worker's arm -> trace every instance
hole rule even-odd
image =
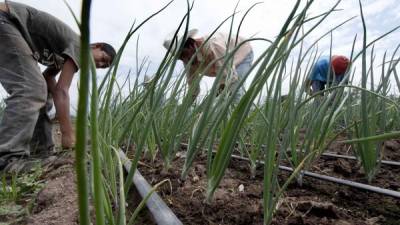
[[[57,117],[60,124],[60,128],[62,136],[62,148],[69,148],[74,147],[75,141],[74,135],[70,118],[70,105],[69,90],[74,74],[77,70],[75,63],[70,58],[66,59],[61,71],[60,76],[57,83],[54,76],[46,77],[47,84],[50,92],[52,93],[56,110]]]
[[[54,90],[55,92],[56,85],[57,83],[55,78],[56,76],[60,71],[61,70],[52,67],[48,67],[43,73],[43,75],[46,81],[49,93],[51,93],[53,95]]]
[[[316,91],[312,89],[312,84],[316,77],[319,77],[320,72],[318,64],[314,64],[310,72],[305,79],[305,83],[304,84],[305,88],[305,92],[310,95],[311,95]]]
[[[199,74],[196,67],[191,67],[187,73],[186,76],[188,77],[186,77],[189,89],[189,91],[192,90],[192,101],[194,102],[198,95],[200,91],[199,78]]]

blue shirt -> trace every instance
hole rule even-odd
[[[320,57],[314,65],[312,69],[312,71],[310,75],[310,80],[316,80],[320,81],[327,82],[327,80],[330,62],[330,58],[327,56],[322,56],[324,57]]]

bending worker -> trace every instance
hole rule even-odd
[[[311,92],[311,94],[315,94],[317,92],[324,90],[326,85],[330,86],[334,85],[338,85],[344,78],[349,66],[349,60],[347,57],[339,55],[335,55],[330,58],[326,56],[319,58],[313,67],[310,75],[307,81],[306,90]],[[309,89],[311,85],[311,90]],[[329,72],[329,77],[328,75]]]
[[[21,168],[30,161],[28,158],[33,146],[47,150],[53,146],[51,135],[51,125],[46,111],[52,108],[51,95],[54,100],[57,117],[59,121],[62,137],[62,146],[66,148],[74,147],[75,142],[70,117],[70,109],[69,90],[74,74],[79,68],[80,38],[71,28],[53,16],[26,5],[9,1],[0,4],[0,82],[9,95],[0,125],[0,170],[6,171],[14,166]],[[96,43],[91,45],[92,53],[97,68],[105,68],[110,66],[116,53],[113,47],[105,43]],[[38,63],[48,67],[42,75]],[[58,82],[54,77],[60,72]]]
[[[182,61],[185,67],[189,66],[186,79],[190,89],[191,85],[197,84],[193,91],[193,98],[195,99],[200,92],[199,83],[194,81],[199,77],[200,74],[212,77],[216,77],[219,70],[223,67],[225,55],[230,52],[240,43],[245,40],[240,36],[236,41],[236,35],[232,35],[230,39],[228,35],[221,33],[215,33],[206,43],[207,37],[195,37],[199,30],[193,29],[188,32],[186,40],[179,39],[177,46],[184,42],[184,45],[181,53],[178,59]],[[235,52],[232,63],[225,67],[222,73],[223,76],[219,84],[219,91],[221,91],[227,86],[232,90],[238,82],[240,80],[247,74],[252,64],[254,56],[252,48],[249,42],[246,42]],[[167,50],[173,42],[173,35],[166,38],[163,44]],[[234,98],[238,98],[243,94],[243,90],[241,87],[238,94]],[[198,49],[198,52],[192,61],[190,61]]]

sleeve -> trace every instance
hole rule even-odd
[[[74,63],[75,65],[79,70],[80,66],[80,48],[79,44],[75,41],[71,42],[70,43],[65,49],[62,53],[63,56],[66,56],[70,58]]]

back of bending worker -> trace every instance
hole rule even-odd
[[[75,147],[74,135],[70,119],[70,106],[69,89],[75,72],[79,69],[80,37],[69,27],[61,21],[49,14],[23,4],[7,1],[0,4],[0,82],[10,96],[5,100],[6,105],[0,125],[0,170],[6,170],[14,166],[24,167],[24,163],[29,162],[29,158],[32,148],[38,148],[38,150],[48,150],[54,145],[51,134],[51,124],[46,112],[52,108],[53,100],[55,105],[57,119],[59,120],[62,137],[62,147],[67,148]],[[111,65],[116,53],[113,47],[105,43],[93,43],[91,47],[93,57],[97,68],[105,68]],[[38,63],[47,67],[42,75]],[[54,77],[60,73],[58,81]]]
[[[201,75],[212,77],[216,77],[219,70],[221,70],[224,64],[224,58],[226,54],[233,51],[240,43],[244,42],[237,50],[233,56],[232,65],[222,69],[222,78],[219,83],[219,92],[223,90],[227,86],[231,91],[236,87],[240,80],[244,79],[246,74],[248,73],[252,65],[254,57],[253,50],[249,42],[245,42],[244,38],[239,36],[237,41],[235,35],[230,36],[223,33],[217,32],[207,41],[208,36],[200,37],[195,37],[199,30],[193,29],[189,31],[185,41],[182,37],[178,38],[178,42],[177,46],[184,42],[182,51],[178,57],[187,69],[186,79],[189,86],[190,87],[195,84],[195,80]],[[167,50],[173,43],[173,35],[169,35],[164,41],[163,45]],[[200,92],[200,88],[198,82],[192,93],[194,100]],[[236,103],[243,94],[243,88],[240,88],[237,95],[235,97]]]

